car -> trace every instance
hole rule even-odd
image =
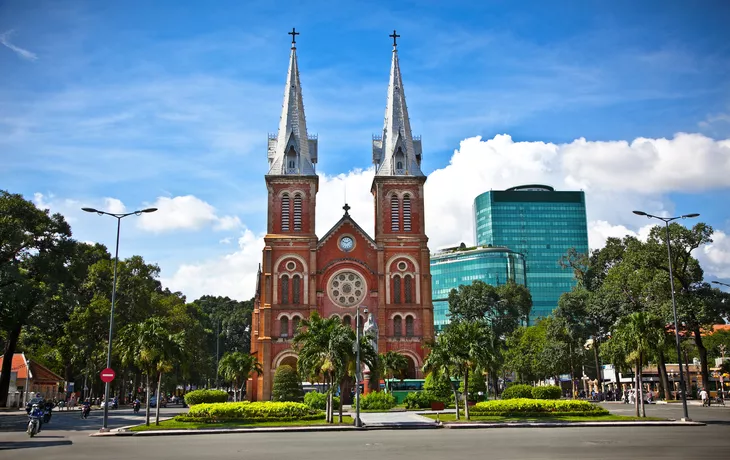
[[[151,408],[156,407],[157,401],[157,397],[153,395],[150,399],[149,405]],[[167,402],[165,398],[161,398],[161,402],[160,407],[166,408],[167,406]]]
[[[112,409],[116,409],[118,408],[118,404],[114,399],[110,399],[108,400],[109,408]],[[100,405],[100,408],[104,408],[107,403],[107,402],[102,401]]]

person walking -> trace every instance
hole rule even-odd
[[[709,397],[708,392],[704,389],[706,388],[702,387],[700,393],[700,397],[702,401],[702,405],[705,406],[705,405],[709,407],[710,403],[709,402]]]

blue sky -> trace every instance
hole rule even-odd
[[[206,292],[244,297],[251,294],[265,218],[266,134],[277,129],[288,57],[291,26],[300,31],[298,50],[308,129],[320,137],[319,171],[323,176],[318,205],[318,233],[323,234],[339,218],[345,187],[355,215],[367,230],[373,226],[369,198],[370,135],[381,131],[393,28],[398,29],[401,66],[414,134],[423,134],[425,173],[433,173],[429,180],[427,212],[439,216],[428,225],[433,249],[470,236],[469,201],[480,191],[534,181],[549,182],[559,188],[580,187],[588,193],[591,245],[598,248],[605,236],[646,232],[647,222],[629,214],[633,205],[657,212],[698,212],[719,231],[715,244],[700,253],[709,279],[730,280],[730,148],[730,44],[727,29],[730,5],[722,1],[680,2],[520,2],[498,1],[339,2],[143,1],[106,2],[9,0],[0,3],[0,176],[0,187],[26,196],[69,217],[77,239],[113,243],[114,223],[77,210],[82,205],[132,208],[163,203],[166,212],[124,223],[121,254],[138,253],[162,266],[163,281],[193,297]],[[448,186],[468,180],[466,190]]]

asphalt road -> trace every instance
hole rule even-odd
[[[308,433],[259,433],[157,437],[88,437],[100,424],[100,414],[93,414],[88,432],[77,416],[61,421],[56,418],[40,436],[30,439],[23,432],[0,432],[0,458],[15,458],[19,455],[44,454],[55,460],[104,460],[181,459],[222,458],[320,460],[324,458],[343,457],[350,459],[384,460],[481,458],[504,459],[728,459],[730,450],[730,408],[704,408],[692,406],[689,411],[693,419],[709,422],[708,426],[605,428],[513,428],[458,430],[384,430],[360,432]],[[672,417],[681,413],[681,406],[648,406],[649,415]],[[112,417],[114,425],[124,425],[137,416],[117,410]],[[606,404],[615,413],[633,410],[629,405]],[[163,410],[167,414],[175,413],[174,409]]]

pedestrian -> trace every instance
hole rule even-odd
[[[702,387],[700,393],[700,397],[702,401],[702,405],[705,406],[705,405],[709,406],[709,397],[708,392],[704,389],[706,388]]]

